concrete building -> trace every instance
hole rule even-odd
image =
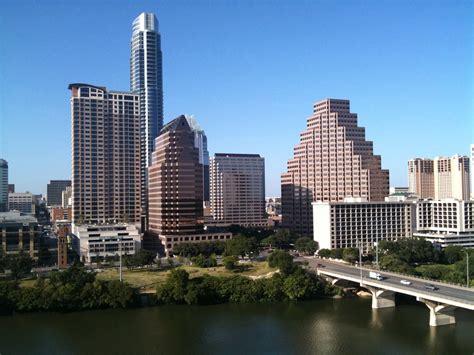
[[[15,191],[15,184],[8,184],[8,193],[14,193]]]
[[[414,235],[424,238],[443,247],[450,245],[457,245],[470,248],[474,247],[474,201],[463,201],[452,199],[427,201],[418,201],[416,204],[416,231]]]
[[[29,192],[21,193],[12,193],[8,194],[8,209],[11,211],[18,211],[25,214],[35,215],[35,208],[36,196]]]
[[[376,242],[383,240],[394,240],[411,237],[416,228],[416,221],[415,204],[411,202],[375,202],[360,201],[356,202],[312,202],[314,223],[314,240],[318,242],[320,249],[347,248],[351,247],[358,248],[361,242],[363,252],[368,254],[374,247]]]
[[[17,254],[21,252],[29,254],[30,257],[35,258],[37,257],[38,247],[38,241],[42,234],[42,231],[38,224],[37,220],[33,216],[14,211],[15,212],[4,212],[0,213],[0,228],[1,246],[2,254],[6,255],[11,254]]]
[[[204,207],[208,206],[210,199],[210,188],[209,153],[207,147],[207,137],[195,118],[191,116],[186,116],[189,125],[194,133],[194,142],[195,146],[199,151],[199,162],[203,167],[203,195]]]
[[[78,224],[98,224],[124,222],[140,225],[140,114],[139,95],[123,92],[108,91],[105,87],[96,86],[85,84],[70,84],[69,88],[72,94],[71,101],[72,123],[72,204],[73,223]]]
[[[470,147],[470,178],[471,176],[470,184],[471,196],[471,200],[474,200],[474,144],[471,144]]]
[[[159,30],[159,25],[156,16],[152,13],[142,13],[133,21],[132,30],[131,45],[130,68],[130,90],[139,96],[140,106],[140,160],[141,178],[140,182],[142,217],[142,230],[146,229],[147,223],[147,202],[148,194],[147,190],[148,186],[147,180],[148,168],[151,163],[151,157],[154,150],[154,140],[158,135],[163,125],[163,89],[162,66],[161,38]]]
[[[409,188],[410,187],[390,187],[389,190],[390,195],[402,193],[400,194],[406,194],[410,193]]]
[[[62,204],[62,192],[66,190],[66,188],[71,186],[71,180],[51,180],[49,184],[47,184],[47,205],[50,206],[61,206]]]
[[[205,233],[203,226],[203,179],[202,166],[199,161],[199,150],[195,145],[195,135],[185,116],[180,116],[164,126],[155,142],[155,150],[152,156],[152,163],[149,169],[149,225],[151,237],[159,240],[163,246],[165,254],[171,254],[176,243],[187,242],[198,242],[219,240],[222,235],[222,240],[229,239],[231,234],[222,233],[213,235]]]
[[[113,257],[119,255],[132,255],[140,249],[141,239],[138,229],[134,225],[128,224],[110,224],[108,225],[76,225],[72,227],[72,246],[75,251],[85,263],[89,263],[104,259],[106,257]]]
[[[239,225],[247,227],[266,227],[268,223],[265,208],[265,165],[264,158],[257,154],[237,154],[217,153],[211,158],[210,167],[210,198],[211,214],[213,218],[213,223],[220,226]]]
[[[453,199],[466,200],[470,199],[470,179],[469,158],[465,156],[456,155],[448,158],[442,157],[436,157],[433,162],[434,166],[434,171],[435,199],[437,200],[455,198]]]
[[[429,199],[435,197],[434,172],[434,164],[432,159],[426,159],[416,158],[408,161],[408,170],[409,192],[416,194],[420,199]]]
[[[266,197],[265,202],[266,200],[266,206],[265,208],[267,215],[272,216],[277,216],[281,215],[281,198],[279,197]]]
[[[284,226],[301,235],[312,235],[313,224],[311,202],[316,201],[342,201],[347,197],[361,197],[373,201],[383,201],[389,193],[389,171],[381,168],[381,157],[373,154],[373,143],[365,139],[365,129],[357,125],[357,114],[350,112],[350,100],[329,99],[315,103],[312,116],[308,118],[306,128],[300,135],[300,143],[294,147],[294,157],[288,161],[287,172],[282,174],[281,180],[282,186],[282,222]]]
[[[9,194],[8,187],[9,187],[8,182],[8,163],[5,159],[0,159],[0,212],[6,212],[8,209],[8,192]]]
[[[68,186],[64,191],[63,190],[61,195],[62,207],[65,208],[72,207],[72,186]]]

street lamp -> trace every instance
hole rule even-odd
[[[362,244],[358,239],[357,244],[359,251],[359,260],[360,278],[360,283],[362,286],[363,281],[362,270],[362,252],[361,248]]]
[[[381,269],[379,267],[379,261],[378,246],[378,242],[377,240],[374,244],[376,248],[376,263],[377,269]]]
[[[119,279],[121,283],[122,281],[122,237],[118,238],[117,241],[119,241]]]
[[[466,254],[466,271],[467,285],[468,289],[470,287],[469,266],[469,254],[466,250],[464,251]]]

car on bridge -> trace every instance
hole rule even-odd
[[[411,282],[407,280],[402,279],[401,281],[400,279],[400,283],[404,285],[408,285],[407,286],[411,285]]]
[[[424,287],[427,289],[435,291],[435,290],[439,290],[437,289],[439,288],[431,284],[426,284]]]

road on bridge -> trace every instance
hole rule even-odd
[[[376,282],[385,285],[416,292],[430,296],[444,297],[455,300],[474,304],[474,289],[465,287],[456,286],[428,280],[376,270],[366,269],[362,268],[362,281]],[[319,263],[321,271],[325,271],[339,273],[360,279],[360,268],[347,264],[316,258],[308,257],[310,258],[298,258],[299,261],[305,260],[309,262],[309,267],[316,270]],[[368,277],[370,271],[375,271],[381,274],[384,278],[381,282]],[[439,288],[436,290],[430,290],[424,287],[429,284],[431,284]],[[401,280],[411,281],[411,285],[405,285],[401,284]]]

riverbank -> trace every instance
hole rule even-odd
[[[129,284],[115,279],[102,279],[79,265],[75,265],[64,271],[52,273],[48,279],[39,278],[32,284],[20,286],[17,281],[8,281],[0,282],[0,313],[51,311],[65,312],[112,308],[132,308],[142,306],[173,304],[204,305],[226,303],[274,302],[306,300],[331,296],[341,292],[319,277],[295,264],[288,264],[283,272],[276,273],[275,267],[270,268],[266,266],[259,269],[256,276],[269,276],[252,278],[237,273],[217,271],[217,267],[213,269],[214,274],[227,276],[211,276],[203,270],[192,276],[184,266],[162,273],[167,276],[164,281],[157,283],[155,295],[151,287],[133,287]]]

